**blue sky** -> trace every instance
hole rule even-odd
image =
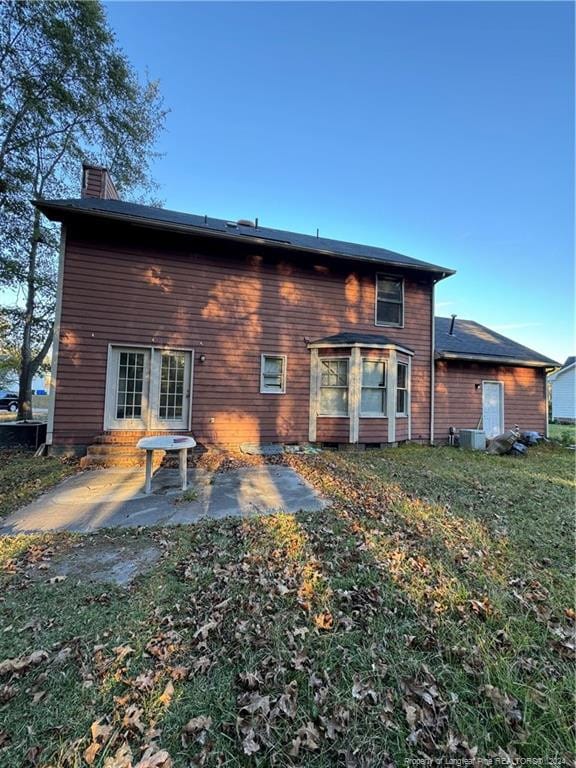
[[[436,311],[479,321],[560,361],[574,352],[574,8],[569,2],[227,3],[114,2],[106,6],[119,43],[139,72],[158,78],[170,113],[154,171],[166,207],[224,218],[259,218],[261,225],[306,232],[380,246],[457,269],[459,274],[439,284]]]

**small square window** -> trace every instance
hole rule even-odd
[[[286,375],[287,359],[286,355],[272,355],[262,354],[261,359],[260,393],[284,394],[286,390]]]

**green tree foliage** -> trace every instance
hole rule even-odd
[[[31,381],[52,344],[58,252],[58,230],[42,219],[31,200],[78,196],[81,161],[86,160],[109,167],[120,195],[149,195],[154,188],[149,171],[156,140],[166,118],[157,81],[140,82],[125,55],[120,51],[99,0],[55,0],[36,2],[5,0],[0,5],[0,286],[14,297],[5,313],[10,322],[12,342],[20,348],[20,418],[31,417]]]

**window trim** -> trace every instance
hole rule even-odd
[[[361,357],[360,400],[359,418],[376,419],[387,419],[388,417],[387,409],[388,387],[389,359],[384,358],[379,358]],[[365,387],[362,382],[362,378],[364,363],[365,361],[382,363],[384,366],[384,386],[380,387]],[[384,401],[385,409],[385,413],[363,412],[362,409],[362,389],[370,389],[382,391],[385,393],[385,397]]]
[[[351,360],[350,356],[340,355],[339,356],[319,357],[318,360],[318,380],[317,403],[317,418],[335,418],[350,419],[350,399],[349,395],[350,389],[350,366]],[[347,383],[345,387],[336,387],[338,388],[346,390],[347,394],[346,402],[347,406],[347,414],[325,414],[320,412],[321,400],[322,378],[322,362],[336,361],[334,360],[345,360],[347,363]]]
[[[262,353],[260,357],[260,394],[281,395],[286,393],[287,371],[287,354],[275,353]],[[282,374],[281,389],[267,389],[264,382],[264,367],[266,358],[275,358],[282,359]]]
[[[375,278],[374,325],[377,327],[385,327],[404,328],[405,300],[405,278],[385,273],[376,273]],[[400,282],[401,286],[401,302],[399,302],[401,307],[401,319],[399,323],[381,322],[378,321],[378,283],[379,279],[391,280],[396,282]]]
[[[396,383],[396,404],[395,408],[396,412],[396,418],[408,418],[410,407],[409,399],[410,385],[409,375],[410,377],[410,367],[408,361],[397,361],[396,366],[397,366]],[[406,370],[406,386],[401,389],[398,385],[398,369],[400,366],[404,366]],[[397,401],[398,391],[405,391],[405,409],[402,413],[398,411]]]

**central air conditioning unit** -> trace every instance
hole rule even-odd
[[[459,443],[461,448],[472,450],[485,450],[486,446],[486,436],[484,431],[475,429],[461,429],[459,432]]]

